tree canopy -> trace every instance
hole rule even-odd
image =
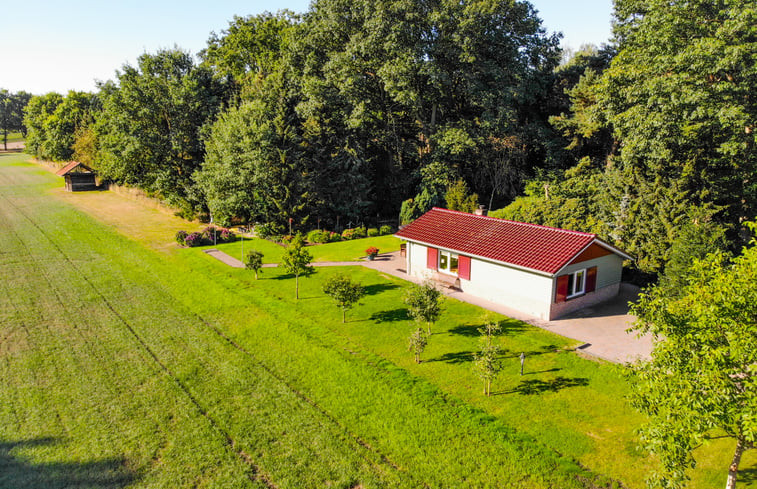
[[[216,80],[208,67],[196,66],[191,55],[177,48],[139,56],[136,68],[126,64],[117,75],[117,82],[108,82],[100,88],[103,109],[98,119],[97,130],[100,149],[98,164],[103,176],[119,183],[137,186],[162,197],[172,204],[186,209],[198,206],[201,202],[194,189],[193,175],[202,165],[205,153],[201,130],[204,124],[215,117],[221,109],[225,94],[222,84]]]
[[[739,462],[743,451],[753,447],[757,436],[757,324],[757,243],[753,240],[740,256],[731,260],[720,251],[694,263],[682,289],[674,292],[668,287],[657,287],[644,294],[632,310],[639,317],[636,326],[639,331],[653,334],[656,340],[651,362],[638,363],[635,368],[635,405],[650,416],[650,422],[642,432],[642,440],[659,458],[663,469],[653,479],[662,487],[681,487],[687,478],[687,470],[697,464],[691,452],[710,437],[722,432],[733,439],[733,460],[729,470],[727,488],[735,487]]]

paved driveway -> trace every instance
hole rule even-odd
[[[494,311],[584,343],[579,350],[585,353],[616,363],[632,362],[637,359],[648,359],[652,350],[652,340],[649,336],[637,338],[635,333],[626,332],[636,318],[628,314],[628,302],[636,299],[639,289],[633,285],[624,283],[618,296],[607,302],[574,313],[558,320],[546,321],[510,308],[465,293],[444,289],[448,296]],[[395,276],[418,283],[419,279],[408,277],[405,272],[405,260],[399,256],[399,252],[381,254],[374,262],[363,262],[364,266]]]

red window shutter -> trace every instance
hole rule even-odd
[[[467,256],[459,255],[458,258],[458,277],[461,279],[470,280],[471,258]]]
[[[428,247],[427,250],[427,268],[434,270],[438,270],[438,251],[436,248]]]
[[[587,293],[592,292],[596,289],[596,284],[597,266],[588,269],[587,272],[585,292]]]
[[[565,302],[567,298],[568,288],[568,279],[569,281],[568,275],[565,275],[557,277],[557,281],[556,294],[555,302],[559,303],[561,302]]]

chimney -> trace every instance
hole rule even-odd
[[[485,205],[479,205],[477,209],[474,212],[475,215],[483,216],[487,216],[487,210]]]

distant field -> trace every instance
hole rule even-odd
[[[368,286],[369,294],[342,326],[338,309],[320,292],[322,280],[339,269],[322,270],[302,281],[301,301],[293,300],[293,280],[276,269],[266,269],[260,281],[247,271],[230,269],[195,249],[180,249],[170,241],[180,222],[170,215],[139,207],[109,193],[62,194],[57,178],[14,155],[0,157],[0,399],[0,487],[198,487],[337,488],[596,487],[591,482],[617,478],[630,488],[641,488],[649,461],[634,449],[634,428],[642,421],[623,400],[627,389],[619,367],[559,351],[573,342],[508,319],[501,345],[507,349],[505,373],[489,399],[483,398],[469,362],[476,345],[475,328],[483,319],[483,310],[450,300],[419,366],[406,351],[406,337],[412,329],[400,300],[406,283],[360,267],[341,268]],[[728,454],[718,440],[705,449],[694,487],[720,487]],[[526,376],[518,376],[516,353],[529,351]],[[752,455],[743,462],[746,469],[755,464]]]

